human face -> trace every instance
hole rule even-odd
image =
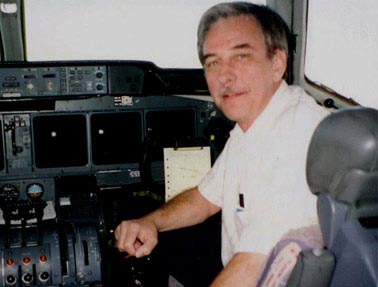
[[[219,20],[212,25],[206,37],[203,49],[205,58],[204,63],[205,75],[211,95],[215,103],[229,119],[237,122],[244,132],[246,131],[265,108],[280,84],[284,72],[286,68],[286,55],[282,50],[277,50],[272,58],[268,58],[267,49],[262,34],[256,21],[250,17],[243,15],[241,16],[233,16]]]

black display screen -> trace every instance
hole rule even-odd
[[[33,120],[34,156],[36,168],[50,168],[69,167],[86,166],[88,163],[86,118],[85,115],[79,114],[72,114],[68,115],[50,115],[36,116]]]
[[[142,115],[140,112],[125,112],[121,113],[109,113],[93,114],[91,117],[91,135],[92,157],[93,163],[96,165],[122,164],[139,162],[141,156],[143,136]]]
[[[159,110],[157,111],[148,111],[146,114],[146,126],[148,135],[154,138],[166,139],[169,138],[177,138],[194,137],[196,129],[195,120],[195,110]]]
[[[163,147],[175,147],[191,145],[193,139],[196,135],[196,115],[195,110],[189,109],[184,110],[160,110],[148,111],[146,114],[146,125],[147,137],[149,141],[149,145],[147,148],[150,154],[151,160],[163,160]]]

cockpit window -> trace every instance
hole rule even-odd
[[[27,55],[28,61],[81,60],[140,60],[151,61],[162,68],[199,68],[200,64],[196,51],[196,31],[199,20],[204,11],[221,0],[158,0],[79,0],[65,0],[61,1],[51,0],[24,0]],[[250,1],[266,4],[262,1]]]
[[[377,92],[378,70],[378,19],[377,15],[378,7],[378,0],[366,0],[362,2],[357,0],[348,1],[342,0],[308,0],[308,18],[306,52],[305,69],[305,75],[311,81],[330,88],[340,94],[357,102],[362,105],[378,108],[378,96]]]

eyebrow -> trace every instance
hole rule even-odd
[[[249,48],[251,49],[255,48],[248,43],[242,43],[244,44],[240,44],[233,47],[232,50],[240,49]]]
[[[248,43],[241,43],[243,44],[239,44],[231,48],[231,50],[246,49],[253,49],[255,48]],[[214,53],[207,53],[209,54],[204,54],[203,61],[205,62],[209,57],[216,56],[216,54]]]

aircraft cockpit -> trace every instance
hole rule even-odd
[[[202,67],[196,56],[196,28],[201,14],[212,5],[222,1],[160,1],[104,1],[0,0],[0,257],[0,287],[75,286],[98,287],[166,287],[176,286],[195,287],[208,286],[221,269],[221,211],[199,225],[159,234],[159,244],[151,255],[138,259],[119,252],[116,248],[115,229],[122,220],[138,218],[156,209],[187,188],[196,185],[209,170],[221,153],[235,124],[224,115],[212,100]],[[288,83],[303,86],[318,102],[332,113],[362,107],[375,112],[378,105],[376,91],[378,35],[371,27],[378,23],[373,13],[378,7],[374,0],[367,0],[374,9],[353,1],[347,4],[340,0],[333,4],[328,1],[265,1],[253,1],[269,6],[283,17],[291,29],[294,51],[289,63]],[[376,201],[365,206],[362,199],[363,210],[368,216],[369,241],[378,248],[376,231],[377,225]],[[369,192],[359,194],[377,200],[376,170],[362,178],[358,188],[366,187]],[[356,14],[356,23],[344,26],[346,35],[339,33],[343,26],[336,22],[337,11],[342,22]],[[311,155],[315,159],[322,151],[323,131],[319,134]],[[339,61],[349,54],[352,75],[344,75],[345,63]],[[322,46],[333,37],[332,29],[341,37],[326,48]],[[314,162],[311,171],[317,174],[323,171]],[[347,195],[342,201],[355,205],[351,195]],[[360,60],[352,60],[348,49],[352,49]],[[353,43],[341,52],[336,43],[346,46],[349,41]],[[337,70],[327,69],[331,60],[336,60],[330,66],[337,66]],[[319,178],[314,174],[311,185],[315,186]],[[378,284],[378,278],[369,278],[368,282]],[[365,17],[365,26],[358,20],[357,16]],[[330,123],[334,129],[341,129],[336,122]],[[331,238],[329,244],[345,240]],[[324,214],[330,215],[327,207],[321,207]],[[323,205],[332,201],[325,195]],[[377,259],[370,267],[377,270]],[[355,149],[347,147],[346,151],[357,153]],[[339,59],[331,51],[340,51]],[[377,150],[368,156],[377,157]],[[357,278],[372,276],[364,273]],[[365,132],[360,137],[370,139]],[[357,125],[350,129],[357,133]],[[327,153],[324,160],[334,155]]]

